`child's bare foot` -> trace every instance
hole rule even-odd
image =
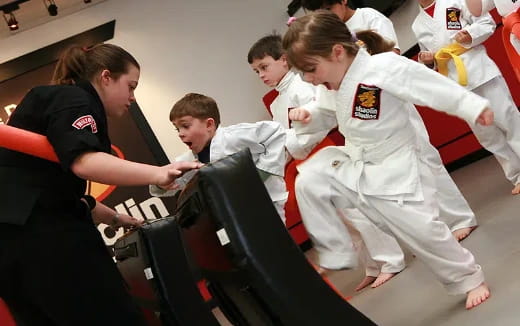
[[[365,276],[365,277],[358,285],[355,289],[355,291],[360,291],[369,285],[373,283],[376,279],[376,277],[372,276]]]
[[[397,273],[380,273],[376,279],[372,284],[371,287],[374,288],[378,287],[389,280],[394,277]]]
[[[483,282],[479,286],[472,290],[467,293],[466,308],[467,309],[471,309],[477,306],[482,303],[488,299],[490,295],[490,291],[487,285]]]
[[[520,184],[517,184],[512,190],[512,195],[515,195],[520,194]]]
[[[316,271],[321,275],[326,275],[326,274],[331,272],[333,270],[325,268],[321,266],[315,266]]]
[[[469,227],[458,229],[452,232],[453,235],[459,242],[466,238],[477,226],[471,226],[473,227]]]

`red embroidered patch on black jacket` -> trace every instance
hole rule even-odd
[[[97,133],[97,125],[92,115],[85,115],[76,119],[72,124],[73,127],[79,130],[82,129],[86,128],[87,126],[91,126],[92,133]]]
[[[377,87],[363,84],[359,84],[356,93],[354,100],[352,111],[352,117],[363,120],[376,120],[379,118],[381,89]]]
[[[447,29],[450,30],[460,30],[462,29],[462,25],[460,21],[461,11],[459,8],[446,8],[446,19]]]

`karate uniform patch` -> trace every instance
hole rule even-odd
[[[78,130],[83,129],[90,125],[92,132],[93,133],[97,133],[97,127],[96,122],[92,116],[93,115],[86,115],[80,117],[73,122],[72,126]]]
[[[352,117],[363,120],[376,120],[379,118],[380,106],[381,101],[380,100],[381,89],[377,87],[363,84],[359,84],[356,93],[353,105]]]
[[[447,29],[450,30],[460,30],[462,29],[462,25],[460,21],[461,11],[459,8],[446,8],[446,17]]]

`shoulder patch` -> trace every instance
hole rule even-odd
[[[381,89],[377,87],[363,84],[359,84],[355,95],[354,100],[352,112],[352,117],[363,120],[377,120],[379,117],[381,100],[380,102]]]
[[[93,115],[84,115],[75,120],[72,124],[73,127],[79,130],[82,129],[86,128],[87,126],[91,126],[92,133],[97,133],[97,126],[96,122],[92,116]]]
[[[446,19],[447,29],[450,30],[460,30],[462,29],[462,25],[460,21],[461,12],[462,11],[458,8],[450,7],[452,8],[446,8]]]

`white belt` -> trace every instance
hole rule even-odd
[[[367,204],[365,197],[362,192],[360,181],[364,171],[365,163],[370,163],[379,164],[391,154],[407,145],[415,145],[415,134],[411,127],[403,129],[382,142],[376,144],[360,145],[356,145],[350,142],[345,146],[337,148],[342,150],[350,159],[354,164],[354,168],[360,165],[359,172],[354,176],[356,179],[356,190],[360,200],[363,204]],[[339,164],[339,162],[333,162],[332,165],[334,166]]]

